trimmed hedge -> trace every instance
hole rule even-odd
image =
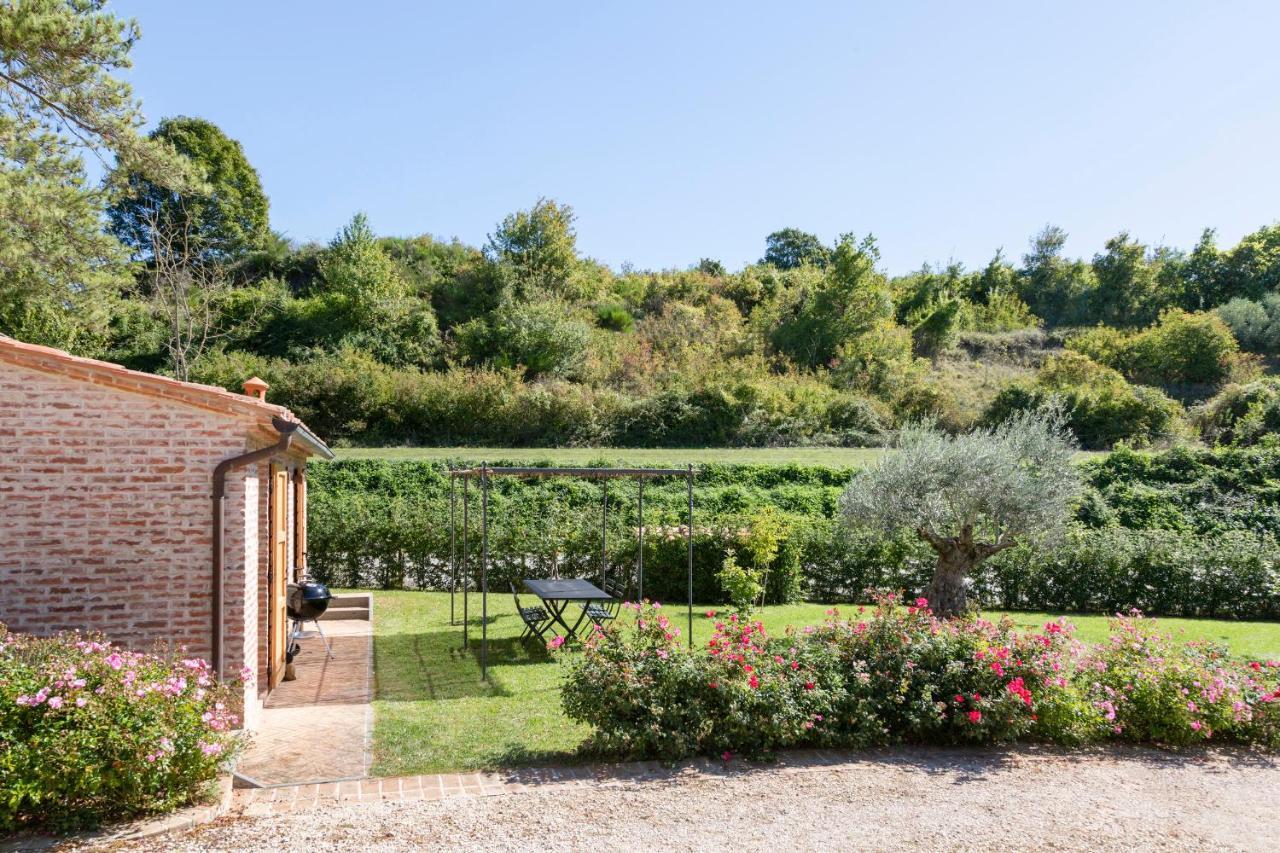
[[[450,583],[449,481],[446,463],[357,460],[314,465],[310,475],[309,563],[313,577],[342,586],[406,587],[447,589]],[[766,505],[779,509],[793,528],[770,569],[770,602],[793,599],[799,590],[785,582],[808,520],[831,518],[852,470],[797,466],[739,466],[710,464],[699,469],[695,484],[695,597],[717,601],[722,595],[715,574],[753,512]],[[563,477],[543,480],[501,477],[491,480],[489,517],[490,589],[505,589],[509,580],[550,574],[557,564],[562,576],[600,573],[602,482]],[[652,598],[684,599],[686,587],[687,557],[683,530],[688,506],[684,478],[645,482],[645,595]],[[609,570],[630,576],[635,589],[638,544],[637,487],[635,481],[608,481],[609,521],[606,540]],[[478,571],[480,494],[478,481],[471,483],[467,524],[473,572]],[[459,481],[457,500],[458,547],[461,551],[463,496]]]
[[[1040,547],[1022,546],[995,557],[973,578],[975,599],[988,607],[1113,613],[1135,607],[1152,614],[1238,618],[1280,618],[1280,449],[1249,448],[1141,453],[1122,450],[1083,465],[1088,488],[1078,508],[1075,529],[1062,542]],[[831,601],[860,599],[869,588],[924,589],[933,571],[934,554],[909,534],[885,537],[848,529],[836,519],[839,497],[854,471],[827,467],[710,464],[699,469],[695,484],[695,599],[707,602],[727,600],[715,575],[729,552],[739,548],[742,530],[763,506],[780,510],[788,531],[769,573],[769,603],[805,597]],[[444,462],[353,460],[314,465],[311,474],[310,565],[314,577],[339,586],[449,589],[449,482]],[[566,478],[540,479],[494,478],[490,496],[490,590],[506,590],[508,582],[536,575],[593,576],[600,572],[600,482]],[[682,478],[646,481],[645,597],[682,601],[686,595],[685,485]],[[637,554],[636,482],[608,481],[609,523],[607,534],[609,571],[629,577],[635,594]],[[472,483],[469,522],[473,574],[478,571],[479,488]],[[462,498],[459,483],[458,528],[461,537]]]

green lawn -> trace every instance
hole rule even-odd
[[[490,684],[479,681],[478,650],[461,652],[461,627],[449,627],[449,596],[445,592],[376,592],[374,610],[376,687],[373,773],[380,776],[498,768],[511,765],[570,762],[588,730],[563,718],[558,700],[559,665],[534,643],[520,644],[515,640],[521,629],[509,594],[494,594],[489,599]],[[1262,658],[1280,658],[1280,624],[1169,619],[1160,624],[1183,632],[1188,639],[1210,639],[1227,643],[1238,655]],[[788,625],[814,624],[823,620],[827,605],[801,604],[766,608],[761,617],[771,632],[780,632]],[[1094,616],[1071,617],[1083,640],[1096,641],[1106,637],[1106,619]],[[695,607],[694,635],[700,641],[710,636],[713,624]],[[1014,620],[1031,628],[1053,618],[1046,614],[1014,613]],[[479,641],[479,596],[472,595],[472,639]],[[668,605],[671,617],[683,625],[684,609]]]
[[[600,463],[656,467],[680,467],[688,464],[721,463],[744,464],[793,464],[851,468],[865,466],[887,452],[885,448],[804,447],[794,448],[551,448],[386,447],[382,448],[340,448],[335,451],[339,459],[369,459],[484,462],[505,461],[528,463],[547,463],[570,466]],[[1081,451],[1076,456],[1081,459],[1106,455],[1095,451]]]
[[[463,460],[471,462],[511,461],[529,463],[547,462],[568,466],[601,463],[657,467],[679,467],[687,464],[720,463],[753,464],[795,464],[846,467],[862,466],[884,454],[883,448],[835,448],[831,447],[771,448],[628,449],[622,448],[425,448],[394,447],[390,448],[346,448],[335,451],[339,459],[442,460]]]

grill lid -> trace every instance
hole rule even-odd
[[[318,583],[307,582],[302,584],[289,584],[287,589],[286,606],[289,617],[296,619],[314,619],[325,612],[332,597],[326,585]]]

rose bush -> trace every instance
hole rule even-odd
[[[0,624],[0,832],[37,824],[65,830],[172,809],[200,799],[240,743],[231,730],[239,723],[230,689],[216,682],[207,662],[197,659],[176,659],[118,649],[97,638],[75,635],[41,638],[9,633]]]
[[[1040,708],[1052,707],[1051,719],[1058,719],[1060,708],[1082,706],[1069,678],[1083,647],[1071,638],[1070,626],[1051,622],[1040,632],[1017,633],[1008,619],[997,624],[980,619],[944,620],[934,617],[923,598],[902,609],[889,597],[881,597],[869,615],[860,607],[858,620],[842,620],[837,612],[807,636],[836,656],[839,671],[853,674],[865,695],[861,709],[869,709],[876,719],[881,742],[1003,742],[1029,736],[1056,739],[1055,733],[1038,726]]]
[[[716,754],[741,750],[764,751],[823,740],[823,713],[842,688],[839,675],[814,645],[792,637],[768,638],[762,624],[732,614],[719,623],[705,653],[689,654],[682,645],[680,630],[662,614],[659,604],[626,604],[636,612],[635,617],[596,631],[586,640],[584,652],[569,665],[561,697],[569,717],[593,725],[596,746],[603,751],[621,755],[677,758],[697,753]]]
[[[1135,614],[1114,619],[1109,641],[1094,648],[1081,666],[1080,677],[1093,705],[1103,713],[1111,734],[1121,739],[1183,745],[1211,739],[1280,747],[1280,661],[1252,661],[1243,663],[1231,659],[1223,647],[1202,643],[1182,644],[1159,632],[1151,622]]]
[[[904,607],[883,596],[849,620],[833,609],[824,623],[772,638],[760,623],[733,614],[718,620],[707,646],[690,651],[656,604],[629,604],[636,616],[594,631],[581,654],[567,660],[561,700],[569,717],[594,727],[593,746],[606,753],[674,759],[690,755],[758,755],[793,746],[862,747],[903,742],[987,744],[1027,739],[1075,745],[1109,738],[1174,745],[1208,739],[1280,747],[1280,663],[1239,661],[1212,647],[1174,643],[1136,617],[1116,618],[1110,642],[1091,648],[1075,639],[1070,624],[1052,621],[1036,631],[1018,631],[1009,620],[937,619],[922,598]]]

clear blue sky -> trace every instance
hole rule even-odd
[[[1205,225],[1217,227],[1224,243],[1280,217],[1280,2],[864,3],[644,2],[342,2],[117,0],[110,8],[139,20],[143,33],[131,78],[151,120],[182,113],[207,117],[243,143],[270,196],[272,225],[297,240],[328,239],[358,209],[384,234],[431,233],[479,245],[500,217],[545,195],[574,205],[581,251],[614,266],[685,267],[708,255],[734,268],[760,257],[766,233],[788,225],[830,238],[843,231],[877,234],[887,270],[902,273],[925,261],[983,264],[998,247],[1019,258],[1031,234],[1050,221],[1071,233],[1070,252],[1089,256],[1121,228],[1147,241],[1189,247]]]

